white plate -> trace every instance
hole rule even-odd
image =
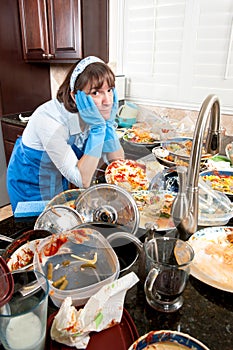
[[[195,254],[193,262],[191,266],[191,275],[192,275],[199,280],[215,288],[229,292],[233,292],[233,243],[230,243],[227,239],[228,234],[233,234],[233,227],[226,226],[210,227],[198,231],[190,237],[189,242],[193,248]]]
[[[42,239],[37,239],[28,242],[19,247],[12,255],[7,263],[9,269],[12,271],[25,267],[33,262],[34,255],[36,248],[39,244],[41,240]]]

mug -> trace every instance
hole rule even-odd
[[[189,243],[177,238],[167,237],[153,238],[145,244],[146,261],[147,267],[149,270],[144,286],[145,293],[148,304],[155,309],[162,312],[173,312],[179,309],[183,304],[183,299],[182,295],[188,282],[190,270],[190,265],[194,257],[194,251]]]

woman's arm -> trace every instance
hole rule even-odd
[[[109,162],[119,159],[124,159],[125,155],[124,157],[124,151],[122,147],[117,150],[113,152],[107,153],[107,158]]]
[[[82,180],[82,184],[84,188],[90,187],[91,181],[96,170],[99,162],[99,158],[94,157],[89,155],[84,154],[81,158],[77,163],[77,168],[78,168],[81,175]]]

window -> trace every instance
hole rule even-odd
[[[126,97],[139,103],[150,105],[159,105],[169,107],[198,108],[208,94],[216,94],[220,100],[222,112],[233,114],[233,0],[144,0],[118,0],[121,4],[119,17],[123,19],[118,34],[118,41],[122,43],[118,57],[122,58],[122,72],[126,75],[128,82],[126,92]]]

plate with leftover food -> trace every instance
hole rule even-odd
[[[131,193],[135,201],[139,211],[140,216],[140,220],[139,227],[145,229],[148,224],[157,225],[157,231],[162,231],[171,229],[175,228],[171,213],[171,209],[173,201],[176,195],[170,192],[162,191],[161,192],[150,190],[152,191],[136,191]]]
[[[95,332],[91,333],[89,342],[86,350],[109,350],[109,349],[113,350],[126,349],[139,337],[137,329],[131,317],[125,308],[123,312],[122,318],[120,323],[113,326],[100,332]],[[46,349],[53,350],[69,350],[76,349],[76,347],[71,347],[64,344],[59,343],[51,339],[50,335],[50,331],[55,315],[56,317],[57,311],[48,317],[48,327],[46,343]]]
[[[220,226],[218,227],[208,227],[200,230],[195,233],[189,238],[189,242],[193,248],[195,253],[193,262],[191,266],[191,274],[199,280],[211,286],[224,291],[233,293],[233,227],[227,226]]]
[[[233,196],[233,171],[223,170],[207,170],[209,171],[204,171],[200,173],[200,175],[204,181],[208,183],[211,187],[213,189],[224,193],[229,196]]]
[[[146,164],[132,160],[126,159],[120,159],[112,162],[108,165],[105,171],[105,178],[107,183],[117,185],[129,191],[144,190],[148,189],[149,185],[149,181],[147,177],[146,170]]]
[[[187,161],[190,157],[192,148],[192,144],[193,140],[190,138],[175,138],[173,139],[172,139],[161,142],[161,146],[168,151],[169,151],[169,154]],[[207,159],[212,157],[214,156],[206,152],[205,148],[203,145],[202,152],[202,159]]]
[[[34,254],[36,248],[41,240],[51,235],[51,232],[44,230],[31,230],[25,232],[17,238],[11,243],[8,246],[3,253],[2,256],[6,261],[9,268],[11,272],[20,268],[25,268],[33,262]]]
[[[131,144],[145,146],[155,146],[155,145],[160,143],[160,137],[159,133],[156,133],[147,128],[148,129],[142,128],[144,127],[140,125],[136,125],[129,129],[125,132],[123,136],[123,140]]]

